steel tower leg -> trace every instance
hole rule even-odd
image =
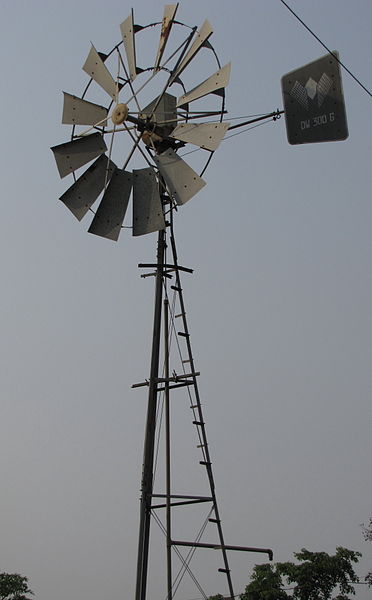
[[[157,399],[157,394],[159,367],[159,360],[161,329],[163,285],[163,276],[165,249],[165,230],[160,230],[158,236],[157,263],[155,294],[155,301],[151,360],[148,401],[147,417],[145,435],[142,480],[141,489],[139,534],[137,567],[136,600],[146,600],[146,594],[150,530],[151,508],[153,485],[153,469]]]

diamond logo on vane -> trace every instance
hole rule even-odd
[[[308,80],[304,87],[300,82],[296,81],[289,94],[298,101],[301,106],[307,110],[309,110],[309,98],[312,102],[317,95],[317,103],[319,108],[322,105],[332,86],[332,79],[325,73],[323,73],[318,83],[311,76]]]

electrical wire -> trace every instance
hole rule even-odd
[[[372,94],[361,82],[339,59],[337,55],[332,52],[322,41],[305,23],[294,11],[284,0],[279,0],[294,16],[307,30],[335,59],[346,71],[365,92],[372,98]]]

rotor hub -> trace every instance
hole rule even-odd
[[[129,113],[128,105],[124,103],[118,103],[114,110],[112,114],[111,119],[114,125],[119,125],[123,123],[127,118]]]

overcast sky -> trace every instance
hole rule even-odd
[[[226,543],[273,548],[275,561],[289,560],[300,548],[333,553],[339,544],[364,553],[357,570],[361,578],[372,568],[372,545],[363,540],[361,525],[372,515],[371,440],[372,347],[371,202],[371,99],[344,71],[343,82],[350,136],[347,141],[303,146],[288,145],[283,118],[224,141],[205,174],[206,187],[175,215],[179,263],[196,271],[182,278],[193,345]],[[26,574],[38,600],[134,598],[140,480],[147,390],[132,390],[130,385],[148,378],[153,304],[153,279],[141,279],[137,263],[155,261],[156,234],[134,239],[126,229],[117,243],[88,234],[89,218],[79,223],[58,199],[71,183],[60,179],[49,147],[69,140],[70,127],[61,125],[62,90],[80,95],[89,79],[81,69],[93,41],[98,51],[109,52],[120,40],[119,24],[129,15],[131,5],[124,2],[1,0],[0,42],[2,53],[2,212],[0,237],[2,276],[1,310],[0,527],[0,571]],[[232,76],[226,93],[229,119],[282,108],[280,81],[282,75],[325,54],[323,49],[278,0],[237,0],[230,2],[183,0],[177,18],[190,25],[200,25],[207,17],[215,29],[211,39],[222,64],[232,61]],[[370,30],[372,7],[368,0],[297,0],[291,3],[300,16],[368,87],[371,75]],[[190,410],[184,410],[174,428],[175,479],[180,493],[190,493],[201,472]],[[198,552],[195,567],[208,595],[226,591],[224,577],[216,571],[221,562],[205,551]],[[163,600],[166,591],[164,551],[156,549],[156,531],[151,559],[149,600]],[[243,592],[254,564],[266,560],[261,554],[230,555],[235,592]],[[134,6],[136,23],[144,25],[162,18],[163,2],[138,0]],[[212,74],[201,59],[187,75],[190,88]],[[201,593],[185,581],[179,600],[199,599]],[[143,56],[155,56],[156,38],[143,36]],[[367,600],[371,592],[360,584],[356,599]],[[184,510],[184,531],[189,531],[188,513]]]

